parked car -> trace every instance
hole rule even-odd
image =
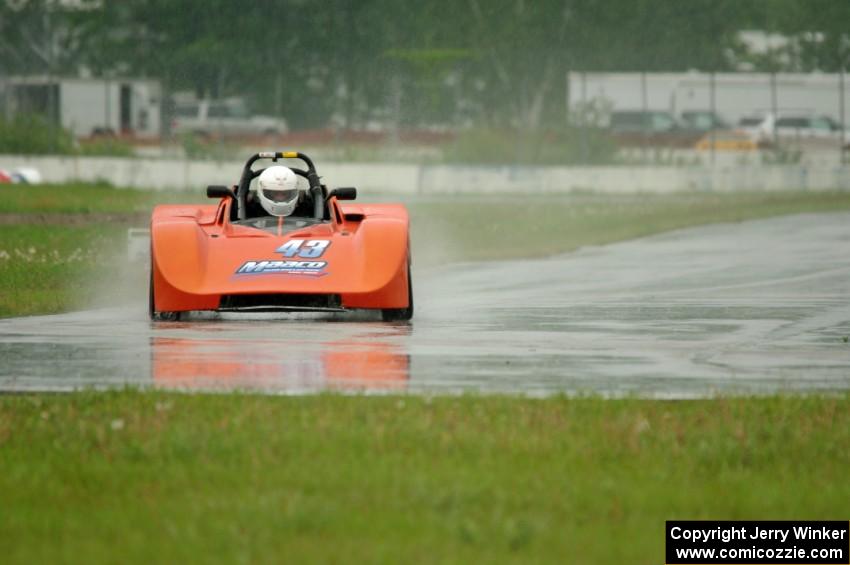
[[[699,151],[709,151],[714,150],[732,152],[746,152],[758,150],[761,146],[753,137],[746,133],[738,130],[732,130],[726,129],[706,132],[700,140],[696,144],[694,148]]]
[[[171,130],[173,134],[180,134],[191,133],[204,136],[270,135],[279,135],[288,132],[286,121],[282,119],[264,115],[252,115],[241,99],[218,100],[206,100],[178,103],[175,108],[174,117],[171,124]]]
[[[762,144],[767,144],[773,142],[773,135],[775,119],[772,113],[760,113],[758,114],[753,114],[740,118],[737,126],[737,130],[751,138],[757,143]]]
[[[828,116],[799,113],[781,113],[775,117],[771,112],[743,117],[739,122],[738,129],[751,135],[760,142],[770,142],[777,138],[781,141],[795,140],[800,141],[817,141],[836,142],[842,139],[844,144],[850,143],[850,131],[842,129],[840,123]]]
[[[651,134],[669,132],[678,129],[678,125],[674,117],[667,112],[655,111],[632,110],[612,111],[609,128],[611,132],[615,134],[626,133],[644,133]]]
[[[831,117],[825,116],[781,115],[775,120],[775,127],[779,138],[799,138],[814,139],[837,140],[842,138],[846,144],[850,138],[846,130],[842,131],[841,125]]]
[[[673,115],[668,112],[651,110],[618,110],[611,113],[609,125],[609,130],[612,136],[621,146],[638,146],[643,145],[684,147],[691,146],[700,138],[700,133],[692,131],[681,126]]]
[[[714,112],[701,110],[682,111],[680,122],[683,128],[701,132],[705,132],[713,130],[725,130],[729,128],[728,124]]]

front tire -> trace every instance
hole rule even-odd
[[[149,282],[149,297],[148,312],[150,320],[155,321],[180,321],[180,312],[172,312],[168,311],[164,312],[159,312],[155,310],[155,296],[153,270],[153,258],[151,258],[151,268]]]
[[[408,262],[407,270],[408,286],[408,294],[409,302],[408,307],[399,309],[382,309],[382,317],[383,321],[407,321],[411,320],[414,312],[414,304],[412,286],[412,280],[410,262]]]
[[[149,281],[149,295],[148,312],[150,320],[155,320],[155,301],[154,292],[153,273],[153,269],[152,258],[151,260],[151,267]]]

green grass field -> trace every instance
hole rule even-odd
[[[416,269],[458,261],[544,256],[700,224],[735,221],[794,213],[850,209],[850,193],[781,193],[749,192],[724,194],[701,193],[668,195],[610,195],[576,194],[514,198],[502,196],[438,196],[408,201],[412,219],[411,236]],[[207,202],[202,193],[169,193],[114,189],[103,185],[74,185],[23,187],[14,184],[0,187],[0,317],[59,312],[91,305],[127,300],[123,287],[136,294],[143,293],[147,275],[144,269],[126,263],[125,228],[132,225],[143,226],[154,203]]]
[[[187,395],[125,391],[68,395],[0,397],[0,545],[6,563],[294,562],[365,563],[434,562],[663,563],[665,519],[846,519],[850,489],[845,473],[850,463],[850,416],[846,398],[790,397],[667,402],[646,400],[377,397],[318,396],[295,398],[234,395]]]

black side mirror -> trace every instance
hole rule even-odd
[[[335,197],[339,200],[355,200],[357,195],[357,189],[353,187],[345,187],[343,188],[337,188],[333,190],[329,193],[328,198]]]
[[[206,191],[207,197],[212,198],[220,198],[229,197],[235,199],[236,197],[233,191],[229,187],[221,185],[209,185]]]

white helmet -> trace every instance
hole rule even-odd
[[[274,216],[289,216],[294,210],[298,202],[299,194],[297,177],[291,169],[285,166],[275,165],[267,168],[260,174],[257,185],[257,195],[262,206],[268,213]]]

